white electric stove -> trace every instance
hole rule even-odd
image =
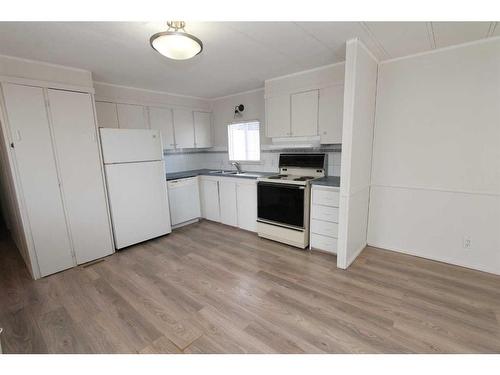
[[[315,179],[321,178],[325,176],[326,155],[322,153],[297,153],[295,154],[280,154],[279,163],[279,174],[266,177],[258,178],[258,189],[257,200],[258,208],[257,231],[259,236],[305,249],[309,243],[309,218],[310,196],[310,182]]]

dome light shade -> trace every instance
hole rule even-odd
[[[170,28],[166,31],[157,33],[151,36],[150,41],[151,47],[161,54],[169,58],[177,60],[184,60],[189,59],[201,53],[203,49],[203,45],[200,39],[199,39],[194,36],[183,31],[179,31],[179,29],[184,30],[185,23],[181,21],[172,21],[167,23]],[[175,29],[172,32],[171,29]]]

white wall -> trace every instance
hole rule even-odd
[[[345,87],[344,98],[341,180],[340,192],[339,231],[337,267],[347,268],[365,247],[367,243],[367,231],[372,155],[372,148],[377,79],[377,60],[359,40],[353,39],[346,43]]]
[[[235,121],[256,120],[260,120],[260,126],[261,144],[271,144],[271,140],[265,136],[265,112],[264,89],[254,91],[246,92],[212,100],[212,105],[214,129],[214,145],[220,147],[228,147],[227,134],[227,125]],[[241,117],[234,119],[234,107],[240,104],[244,104],[245,108]]]
[[[375,129],[368,243],[375,246],[500,274],[500,39],[497,38],[387,62],[380,64]],[[463,249],[464,236],[472,240],[471,249]]]
[[[90,71],[64,66],[10,56],[0,55],[0,76],[12,78],[43,81],[55,83],[62,83],[67,87],[72,85],[77,86],[92,87],[92,76]]]

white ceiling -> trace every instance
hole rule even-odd
[[[128,86],[202,97],[212,98],[262,87],[264,80],[271,78],[344,60],[345,40],[358,36],[382,60],[398,57],[455,44],[493,36],[500,36],[500,26],[495,22],[198,22],[188,23],[186,30],[200,38],[204,44],[204,50],[202,54],[189,61],[172,61],[156,53],[149,45],[149,37],[154,33],[165,29],[164,24],[141,22],[0,22],[0,54],[22,57],[87,69],[93,72],[94,80]]]

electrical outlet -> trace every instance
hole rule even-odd
[[[472,241],[470,237],[463,237],[463,248],[468,250],[472,248]]]

